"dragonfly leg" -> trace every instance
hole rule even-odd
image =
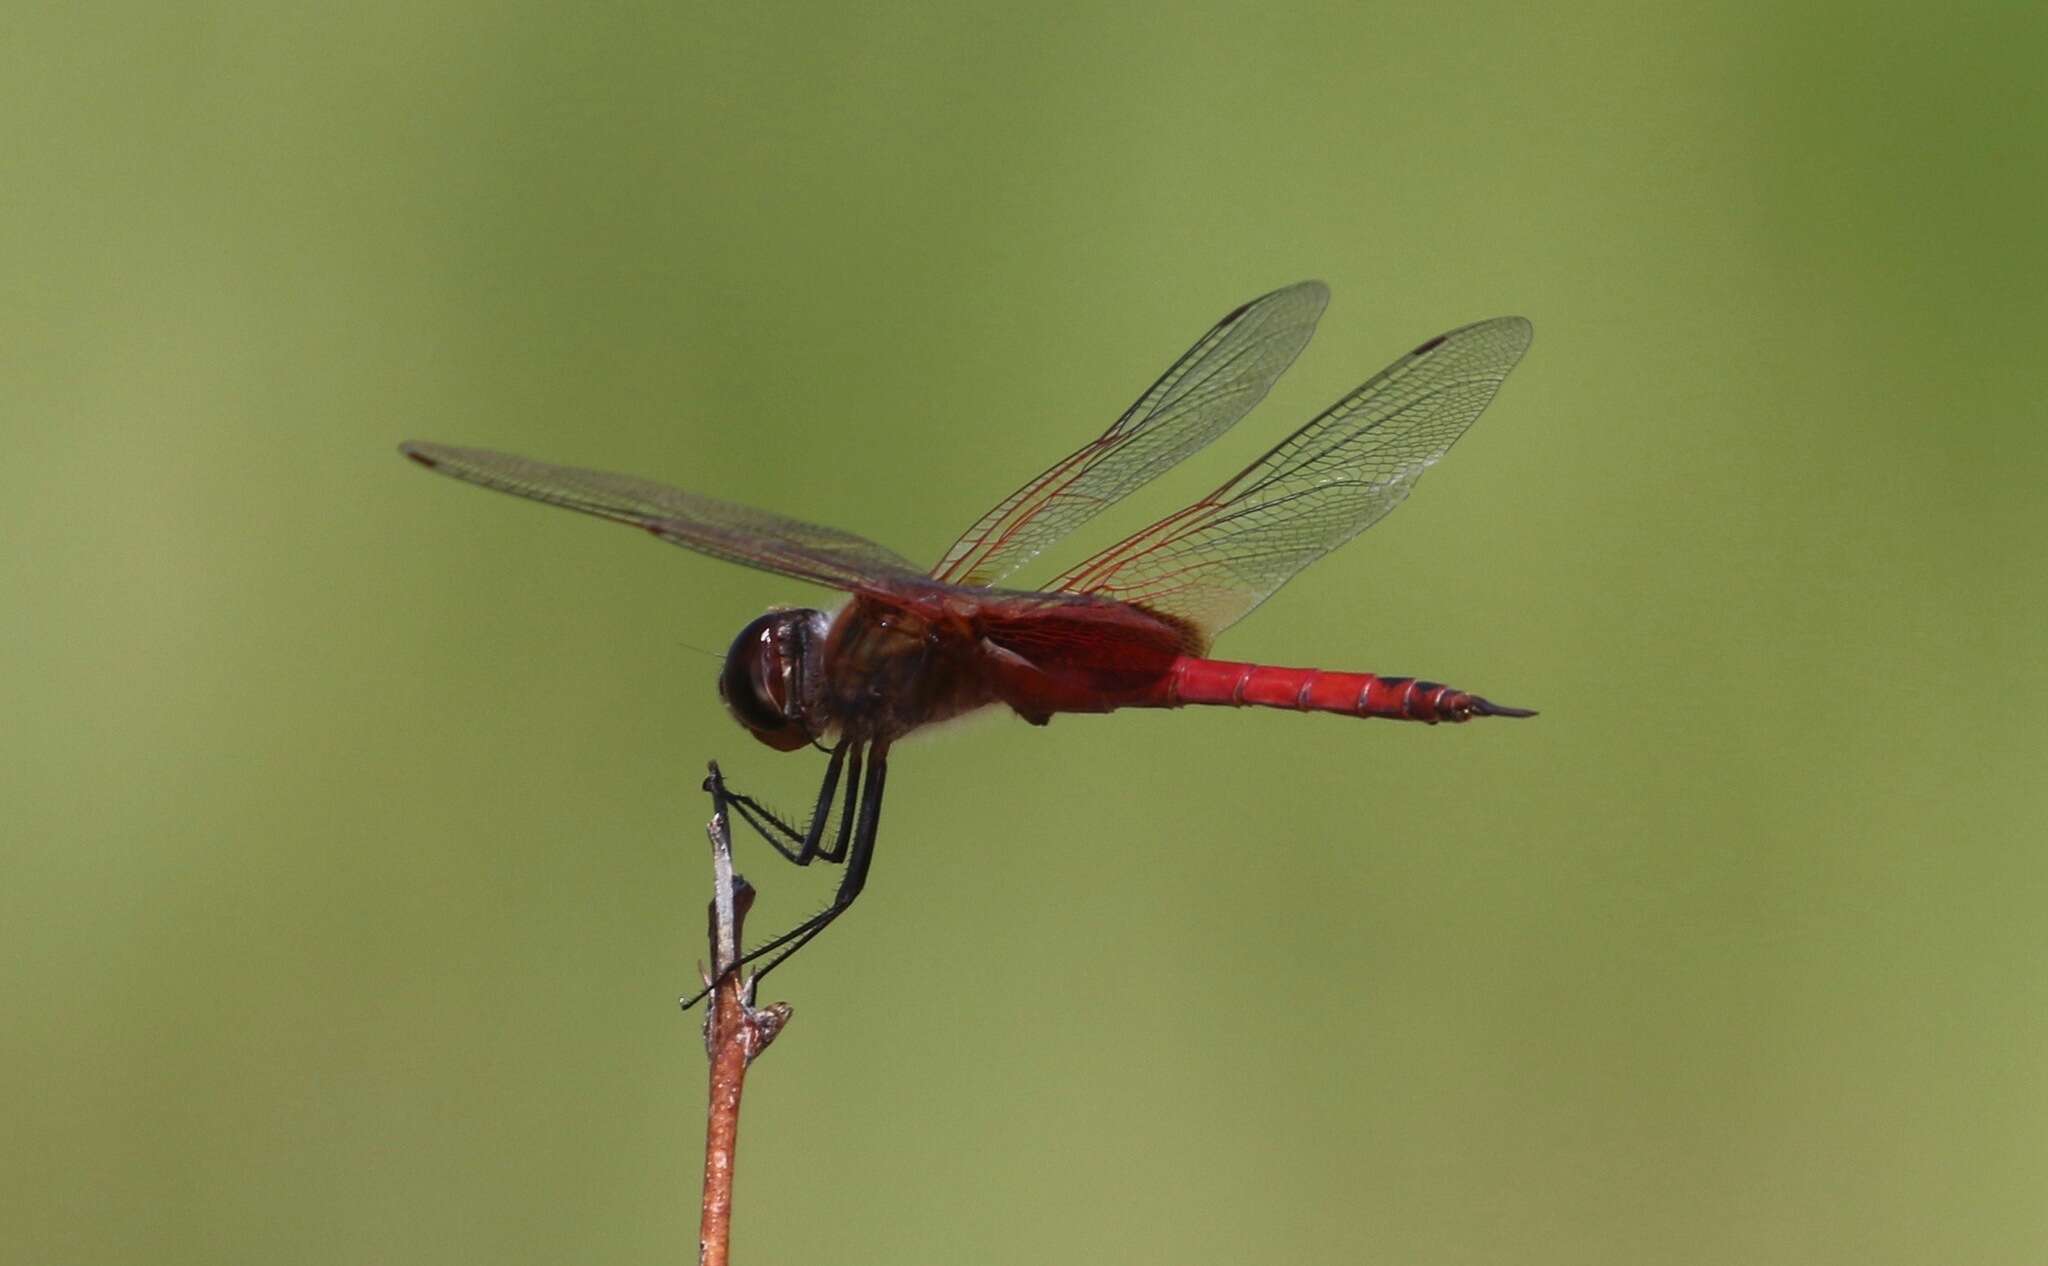
[[[832,848],[816,850],[816,858],[834,864],[840,863],[847,858],[851,831],[856,818],[857,797],[862,778],[862,751],[856,747],[851,753],[850,769],[846,777],[846,796],[836,840]]]
[[[830,852],[818,846],[830,819],[830,811],[852,741],[846,739],[833,749],[814,810],[806,827],[800,831],[751,797],[726,787],[721,776],[716,787],[707,786],[733,813],[750,826],[782,856],[800,867],[817,858],[837,863],[846,847],[847,824],[842,822],[838,841]],[[848,783],[849,819],[853,792],[860,779],[861,754],[856,747],[852,752],[853,773]]]
[[[865,777],[850,780],[840,839],[834,850],[846,857],[846,870],[829,906],[795,927],[744,953],[728,970],[739,970],[772,953],[773,957],[753,975],[756,982],[813,939],[851,906],[866,884],[879,822],[880,805],[886,777],[886,750],[878,746],[869,755]],[[682,1003],[685,1011],[710,993],[711,985]],[[814,848],[813,855],[825,855]]]
[[[846,869],[830,905],[796,927],[745,953],[739,961],[740,965],[750,964],[771,953],[775,956],[753,974],[756,982],[805,946],[851,906],[864,888],[872,860],[887,769],[885,749],[878,747],[870,753],[870,763],[860,795],[858,820],[847,849]],[[849,818],[854,804],[849,797]]]

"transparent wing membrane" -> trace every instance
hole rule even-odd
[[[864,537],[622,474],[551,464],[489,450],[410,442],[400,447],[409,458],[452,478],[632,526],[710,556],[817,584],[936,606],[942,595],[1009,603],[1019,611],[1112,601],[1129,603],[1184,624],[1192,636],[1207,640],[1243,617],[1300,570],[1359,533],[1392,509],[1484,410],[1532,340],[1528,321],[1510,316],[1466,326],[1424,343],[1351,392],[1211,494],[1091,558],[1034,595],[993,588],[996,582],[1103,509],[1218,436],[1259,401],[1306,344],[1329,296],[1312,280],[1272,292],[1223,317],[1106,432],[998,504],[958,542],[929,577],[907,559]]]
[[[966,586],[993,586],[1095,515],[1225,432],[1262,399],[1307,343],[1329,298],[1326,286],[1309,280],[1266,294],[1224,316],[1102,435],[1038,476],[989,511],[954,544],[931,575],[942,582]]]
[[[879,544],[850,533],[711,498],[633,476],[550,464],[499,452],[414,442],[400,446],[404,455],[437,472],[470,483],[640,528],[662,539],[711,556],[750,567],[845,590],[928,584],[920,568]]]
[[[1119,600],[1186,621],[1211,638],[1244,616],[1305,567],[1358,534],[1399,504],[1427,468],[1443,456],[1490,402],[1532,340],[1532,326],[1520,317],[1503,317],[1463,327],[1421,345],[1351,392],[1207,497],[1102,552],[1055,581],[1050,588]]]

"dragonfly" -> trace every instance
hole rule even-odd
[[[399,450],[417,464],[458,480],[624,524],[702,554],[846,593],[837,609],[775,608],[747,623],[729,647],[717,683],[729,714],[765,746],[784,752],[815,748],[828,758],[810,817],[800,824],[721,784],[712,790],[789,862],[843,865],[836,891],[822,911],[744,954],[733,969],[759,962],[756,983],[852,907],[869,878],[892,748],[913,731],[983,709],[1004,708],[1041,727],[1057,714],[1203,705],[1262,707],[1427,723],[1536,715],[1445,684],[1403,676],[1286,667],[1209,658],[1214,640],[1298,573],[1389,513],[1481,414],[1532,341],[1532,324],[1519,316],[1477,321],[1427,340],[1348,393],[1210,493],[1072,567],[1040,589],[1005,587],[1004,581],[1075,529],[1226,432],[1262,399],[1307,344],[1330,296],[1322,282],[1304,281],[1263,295],[1228,312],[1105,430],[993,506],[928,570],[865,537],[627,475],[563,466],[484,449],[408,441]]]

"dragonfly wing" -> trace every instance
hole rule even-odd
[[[1340,400],[1207,497],[1147,528],[1063,575],[1051,588],[1117,599],[1187,622],[1208,639],[1235,623],[1302,569],[1361,532],[1398,505],[1426,469],[1442,457],[1485,408],[1532,341],[1532,325],[1522,317],[1505,317],[1466,326],[1424,343]]]
[[[1306,281],[1269,293],[1230,312],[1201,338],[1099,438],[1060,461],[991,509],[953,545],[931,575],[942,582],[966,586],[993,586],[1090,518],[1222,434],[1255,406],[1306,345],[1327,302],[1329,290],[1319,281]]]
[[[907,583],[928,587],[929,582],[914,564],[877,543],[850,533],[711,498],[633,476],[550,464],[494,451],[412,442],[401,445],[401,453],[432,470],[470,483],[640,528],[658,537],[708,555],[750,567],[845,590],[896,589]]]

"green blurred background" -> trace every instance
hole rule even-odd
[[[1230,305],[1308,275],[1336,291],[1319,339],[1258,414],[1059,558],[1175,506],[1424,336],[1502,311],[1533,318],[1537,344],[1484,421],[1398,515],[1297,582],[1221,643],[1227,656],[1425,675],[1544,710],[1540,721],[1431,729],[1219,710],[973,724],[900,750],[873,887],[856,912],[771,983],[798,1018],[752,1079],[740,1157],[740,1262],[2039,1262],[2048,1259],[2048,694],[2044,400],[2048,20],[2041,7],[1342,5],[1162,9],[389,4],[339,10],[249,4],[19,7],[1,49],[0,395],[4,660],[0,1254],[19,1262],[650,1262],[690,1254],[704,1095],[696,1019],[674,1011],[702,956],[704,760],[795,804],[821,762],[760,749],[715,704],[712,652],[763,606],[825,595],[421,474],[392,451],[417,436],[635,472],[853,528],[924,558],[1024,476],[1094,433]],[[762,932],[815,908],[834,877],[782,867],[751,844]]]

